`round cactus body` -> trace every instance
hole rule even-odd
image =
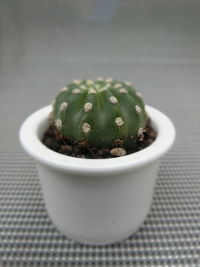
[[[70,138],[78,143],[85,142],[93,146],[100,148],[112,148],[119,147],[127,149],[132,148],[138,139],[147,123],[148,118],[141,95],[133,89],[130,83],[126,82],[122,82],[109,78],[105,80],[97,77],[96,81],[88,80],[76,80],[64,87],[54,101],[52,116],[57,130],[64,136]]]

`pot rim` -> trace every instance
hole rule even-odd
[[[70,173],[85,175],[109,173],[113,174],[116,173],[122,173],[134,168],[139,168],[159,158],[169,150],[175,139],[175,127],[169,118],[159,110],[147,105],[145,107],[148,114],[151,119],[151,123],[153,127],[157,132],[157,136],[155,140],[151,145],[140,151],[117,158],[101,159],[87,159],[68,156],[58,153],[46,147],[41,141],[39,137],[40,128],[46,123],[47,125],[48,116],[52,109],[51,105],[48,105],[31,114],[24,122],[21,127],[19,133],[19,139],[25,151],[38,161],[53,168],[61,170]]]

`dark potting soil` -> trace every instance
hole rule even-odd
[[[110,150],[111,149],[99,149],[90,145],[89,146],[86,142],[78,143],[66,137],[63,137],[57,130],[54,125],[50,125],[49,127],[44,134],[42,141],[44,145],[45,145],[50,149],[56,152],[60,153],[64,155],[76,157],[81,158],[100,159],[105,158],[112,158],[116,156],[111,155]],[[126,154],[130,154],[141,150],[147,147],[151,144],[153,143],[156,138],[156,133],[154,129],[148,124],[138,139],[135,146],[131,149],[127,151],[126,149]]]

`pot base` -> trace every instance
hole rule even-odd
[[[95,176],[89,177],[75,176],[60,172],[58,173],[51,169],[47,169],[42,165],[38,164],[38,172],[40,176],[44,198],[47,210],[51,219],[55,225],[64,235],[77,242],[90,245],[104,245],[122,241],[131,235],[135,233],[142,224],[146,217],[150,209],[156,177],[156,173],[159,162],[157,161],[146,166],[145,170],[141,168],[121,175],[111,175],[102,177]]]
[[[84,245],[93,246],[100,246],[111,245],[123,242],[124,241],[130,237],[134,235],[139,231],[143,224],[145,220],[148,215],[137,225],[135,225],[133,229],[131,229],[125,233],[121,234],[117,236],[117,235],[109,239],[101,240],[93,240],[87,239],[87,237],[82,236],[78,236],[74,235],[69,232],[66,232],[66,229],[64,229],[61,227],[60,227],[59,223],[54,220],[55,219],[50,216],[49,211],[48,213],[49,215],[51,220],[55,226],[58,231],[69,239],[73,242]]]

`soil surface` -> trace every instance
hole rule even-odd
[[[90,145],[89,146],[86,142],[78,143],[69,139],[69,138],[62,136],[57,130],[54,125],[50,125],[49,127],[44,134],[42,141],[48,148],[54,151],[65,155],[70,156],[81,158],[99,159],[106,158],[111,158],[116,157],[110,154],[110,149],[99,149]],[[136,152],[141,150],[149,146],[156,138],[156,133],[154,129],[148,124],[141,135],[139,136],[137,141],[136,144],[133,149],[126,151],[126,154],[128,154]]]

